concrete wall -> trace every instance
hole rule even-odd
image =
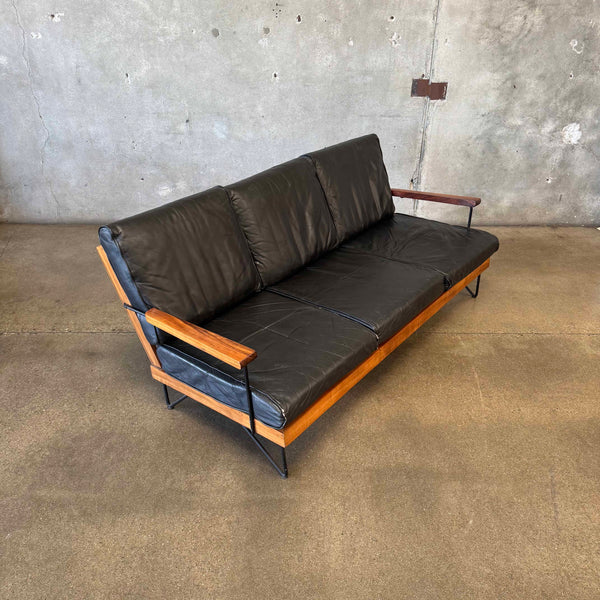
[[[570,0],[562,3],[527,0],[488,0],[310,1],[100,0],[0,0],[0,219],[11,221],[58,222],[101,222],[128,215],[215,185],[229,183],[304,152],[372,131],[380,135],[392,185],[439,191],[483,196],[484,202],[476,214],[476,224],[531,223],[597,224],[600,220],[599,39],[600,1]],[[449,83],[447,101],[410,98],[411,80],[423,74]],[[400,200],[400,209],[454,221],[465,219],[464,210]]]

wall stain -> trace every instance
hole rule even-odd
[[[581,49],[579,50],[577,49],[579,45],[579,44],[578,40],[574,39],[572,39],[569,44],[574,52],[578,54],[582,54],[585,46],[584,43],[581,43]]]
[[[569,124],[562,128],[561,134],[563,142],[567,144],[573,145],[578,144],[582,136],[581,128],[579,123],[575,122]]]

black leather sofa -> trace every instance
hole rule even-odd
[[[480,275],[499,246],[496,236],[470,228],[471,213],[480,199],[391,189],[377,136],[367,135],[297,158],[229,186],[215,188],[111,224],[99,229],[99,252],[151,362],[152,376],[163,384],[168,408],[188,396],[239,422],[282,476],[287,476],[285,447],[452,297],[476,278],[478,292]],[[469,225],[462,228],[394,212],[393,195],[463,205],[469,209]],[[278,465],[258,436],[269,439],[281,448],[282,466]],[[170,399],[168,387],[184,394],[179,400]]]

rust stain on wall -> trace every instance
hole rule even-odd
[[[432,100],[436,100],[445,99],[447,90],[448,82],[438,82],[434,83],[427,79],[421,78],[419,79],[413,79],[411,90],[411,97],[428,97]]]

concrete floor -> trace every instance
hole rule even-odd
[[[594,229],[490,228],[501,239],[501,249],[484,275],[478,300],[460,294],[303,435],[289,448],[290,480],[279,480],[237,425],[190,401],[167,413],[159,385],[152,381],[144,354],[96,256],[95,227],[2,225],[0,229],[1,428],[0,449],[0,598],[330,598],[334,599],[415,598],[600,598],[600,232]]]

